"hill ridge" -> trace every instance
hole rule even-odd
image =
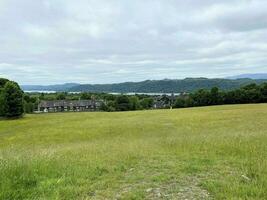
[[[43,86],[37,85],[22,85],[23,90],[27,91],[30,90],[34,90],[39,91],[43,90],[54,91],[63,92],[61,91],[70,92],[103,92],[126,93],[132,92],[141,93],[169,93],[173,92],[177,93],[182,92],[190,92],[195,91],[199,89],[209,89],[213,87],[217,87],[223,90],[229,90],[236,89],[245,85],[252,83],[261,84],[259,83],[267,82],[267,79],[256,79],[258,80],[248,78],[236,79],[235,80],[231,79],[216,78],[210,79],[201,77],[199,78],[171,79],[153,80],[146,80],[138,82],[125,82],[121,83],[99,84],[84,84],[70,83],[54,85]]]

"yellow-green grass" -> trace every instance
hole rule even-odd
[[[108,113],[63,113],[32,115],[27,115],[23,118],[18,120],[0,120],[0,199],[164,199],[267,199],[267,104],[259,104],[257,105],[237,105],[182,109]]]

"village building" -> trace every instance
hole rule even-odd
[[[95,111],[99,110],[100,107],[102,102],[101,101],[91,100],[55,100],[51,101],[41,101],[38,106],[38,112],[65,112],[72,111],[76,112],[89,111]]]
[[[153,103],[153,108],[156,109],[172,108],[175,102],[175,97],[174,93],[169,94],[171,95],[165,95],[167,94],[156,96],[153,97],[154,102]]]

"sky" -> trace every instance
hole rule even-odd
[[[16,81],[22,84],[56,84],[69,82],[84,83],[110,83],[130,81],[139,81],[151,79],[179,79],[187,77],[223,77],[246,73],[267,73],[267,0],[132,0],[0,0],[0,77],[5,77]]]

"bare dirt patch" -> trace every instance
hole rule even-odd
[[[196,177],[186,177],[183,179],[175,182],[171,182],[164,185],[162,185],[156,188],[149,188],[145,191],[148,193],[147,198],[148,199],[167,199],[196,200],[207,200],[212,199],[209,193],[204,189],[200,187],[200,179]]]

